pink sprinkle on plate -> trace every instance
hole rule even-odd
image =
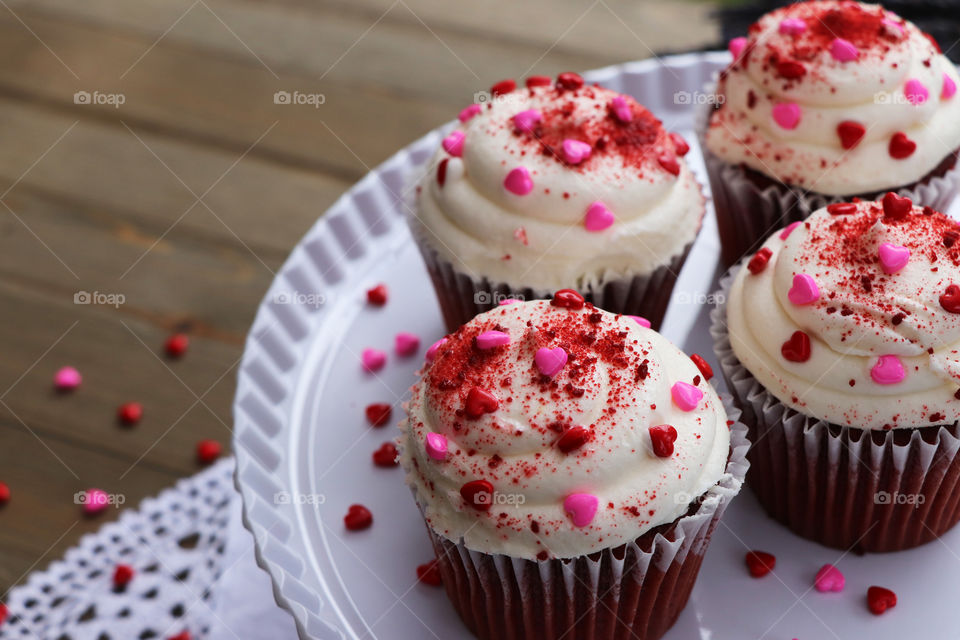
[[[54,384],[57,389],[61,391],[70,391],[79,387],[82,382],[82,377],[79,371],[75,368],[71,366],[65,366],[58,370],[54,377]]]

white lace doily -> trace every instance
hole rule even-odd
[[[81,539],[80,543],[44,571],[32,574],[25,584],[12,590],[5,601],[11,614],[0,630],[0,639],[63,640],[166,640],[187,630],[194,639],[207,638],[220,617],[212,607],[213,587],[224,569],[224,559],[235,492],[232,476],[235,463],[230,458],[142,503],[138,510],[125,511],[118,520]],[[136,574],[125,590],[114,590],[113,575],[118,563],[132,566]]]

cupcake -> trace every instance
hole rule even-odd
[[[552,299],[512,303],[481,314],[430,348],[421,378],[413,388],[399,442],[401,463],[427,526],[447,594],[466,625],[478,638],[632,638],[657,639],[671,626],[686,603],[713,530],[730,499],[738,492],[746,469],[745,426],[732,420],[707,379],[713,374],[700,356],[688,357],[659,334],[628,317],[599,310],[568,289]]]
[[[724,303],[714,310],[712,331],[723,374],[750,430],[750,485],[769,514],[798,534],[831,547],[869,551],[892,551],[917,546],[941,536],[960,519],[958,418],[960,406],[960,227],[948,217],[889,192],[880,202],[837,202],[771,236],[760,250],[722,281]]]
[[[504,299],[549,299],[553,291],[567,287],[581,292],[587,300],[609,311],[645,317],[657,328],[663,316],[678,273],[700,227],[706,205],[701,189],[682,157],[690,148],[680,136],[666,132],[657,118],[630,97],[596,86],[586,86],[578,74],[562,73],[555,83],[544,77],[529,78],[526,88],[517,88],[512,80],[499,83],[491,91],[491,97],[460,112],[460,125],[444,139],[418,189],[417,201],[410,223],[436,289],[447,327],[451,331]]]
[[[908,22],[877,5],[832,0],[796,3],[769,13],[750,27],[747,38],[736,38],[729,45],[735,59],[719,76],[713,103],[702,112],[698,128],[716,208],[724,264],[728,266],[752,251],[774,230],[803,219],[825,205],[858,197],[871,201],[892,190],[920,205],[944,210],[958,190],[957,150],[960,145],[960,99],[955,95],[959,76],[933,39]]]

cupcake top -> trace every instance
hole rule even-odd
[[[674,521],[723,476],[729,452],[729,428],[721,401],[705,377],[713,374],[699,356],[702,369],[662,336],[629,317],[598,310],[573,291],[558,291],[554,299],[502,305],[477,317],[432,347],[420,381],[414,386],[400,442],[402,464],[429,526],[438,534],[481,552],[538,560],[575,557],[630,542],[653,527]]]
[[[958,223],[933,209],[914,207],[909,200],[889,193],[879,202],[836,203],[773,235],[737,274],[730,291],[727,307],[730,340],[736,357],[770,393],[802,414],[837,424],[869,429],[905,428],[954,423],[960,416],[960,241]]]
[[[698,183],[682,158],[690,148],[680,136],[666,132],[660,121],[632,98],[597,86],[586,86],[578,74],[564,73],[554,82],[545,77],[529,77],[526,88],[516,88],[512,80],[496,84],[489,99],[461,111],[459,127],[446,137],[433,162],[436,170],[423,178],[414,226],[429,245],[462,272],[517,287],[533,287],[551,291],[565,287],[583,289],[610,278],[647,273],[668,262],[696,237],[704,211],[704,200]]]
[[[881,7],[849,1],[829,0],[791,4],[768,14],[750,27],[748,36],[730,42],[734,60],[721,74],[718,85],[718,108],[712,113],[706,135],[707,149],[728,163],[741,163],[782,182],[827,195],[870,194],[911,184],[927,175],[960,146],[960,99],[955,96],[958,80],[957,71],[939,49],[935,41],[908,22]]]

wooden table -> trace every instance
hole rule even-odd
[[[352,183],[399,148],[452,116],[480,90],[505,77],[591,68],[671,50],[697,49],[716,39],[707,4],[601,0],[325,0],[3,0],[0,14],[0,304],[6,317],[0,325],[0,480],[10,484],[14,498],[0,513],[0,594],[57,557],[83,533],[98,529],[116,510],[91,520],[82,516],[73,494],[91,486],[125,496],[127,507],[196,471],[195,444],[206,437],[229,444],[234,381],[246,331],[276,268],[311,223]],[[67,363],[80,368],[85,382],[75,393],[60,396],[52,391],[53,372]],[[176,362],[163,357],[162,342],[173,330],[186,330],[193,340],[187,356]],[[136,428],[119,428],[114,411],[125,401],[143,402],[146,416]],[[276,104],[277,91],[323,94],[323,104]],[[77,292],[101,293],[123,304],[76,304]]]

